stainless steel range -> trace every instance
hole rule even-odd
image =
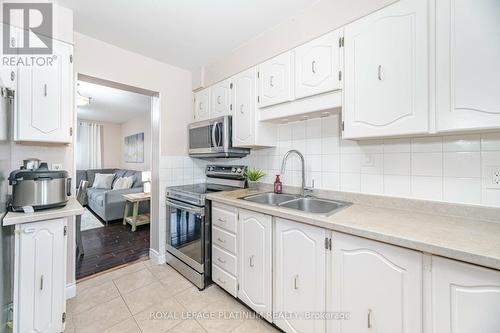
[[[239,165],[208,165],[206,169],[207,183],[180,186],[168,187],[166,193],[167,219],[167,262],[199,288],[203,289],[211,283],[211,208],[210,201],[206,200],[206,194],[211,192],[226,191],[244,188],[245,184],[244,174],[247,167]]]

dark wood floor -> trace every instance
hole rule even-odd
[[[150,226],[146,225],[138,226],[136,231],[132,233],[130,224],[123,225],[121,220],[109,222],[108,227],[99,228],[83,231],[82,236],[84,251],[84,255],[77,258],[76,267],[76,278],[78,279],[145,257],[149,255],[150,235]]]

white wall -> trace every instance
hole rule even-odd
[[[236,49],[227,56],[212,64],[205,64],[204,80],[206,86],[231,76],[245,69],[253,66],[279,54],[353,21],[358,18],[363,16],[394,2],[396,0],[321,0],[300,14],[277,26],[265,32]],[[195,74],[199,75],[204,71],[196,70]],[[193,80],[193,84],[198,84],[200,80]]]
[[[99,122],[103,125],[102,142],[102,168],[121,168],[122,145],[121,136],[122,131],[121,124],[118,124],[106,122]]]
[[[78,73],[152,91],[159,92],[161,117],[161,132],[160,147],[153,145],[153,149],[160,148],[163,155],[187,155],[187,125],[193,118],[192,91],[191,93],[192,79],[191,72],[143,56],[75,32],[75,48],[74,52],[75,58],[74,71]],[[165,223],[160,223],[165,217],[163,200],[153,197],[152,205],[151,248],[161,255],[165,252]],[[156,179],[153,172],[153,183],[158,183],[160,179]]]
[[[144,115],[130,120],[122,124],[121,125],[121,138],[120,142],[121,148],[121,168],[142,171],[146,171],[150,170],[151,166],[151,133],[150,112],[145,112]],[[136,134],[143,132],[144,134],[144,163],[126,163],[124,153],[125,152],[124,141],[125,137]]]

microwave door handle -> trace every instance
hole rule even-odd
[[[219,129],[217,133],[218,139],[217,144],[218,142],[218,147],[221,147],[222,145],[222,125],[223,127],[222,123],[218,123],[217,125],[218,129]]]
[[[218,124],[216,121],[214,124],[213,122],[212,129],[212,134],[211,138],[212,142],[212,147],[217,147],[216,134],[217,124]]]
[[[171,207],[189,212],[203,216],[204,214],[204,208],[202,207],[194,207],[187,205],[182,204],[174,202],[168,199],[166,199],[166,204]]]

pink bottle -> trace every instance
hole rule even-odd
[[[282,192],[282,183],[280,179],[280,175],[276,175],[276,179],[274,183],[274,193],[281,194]]]

